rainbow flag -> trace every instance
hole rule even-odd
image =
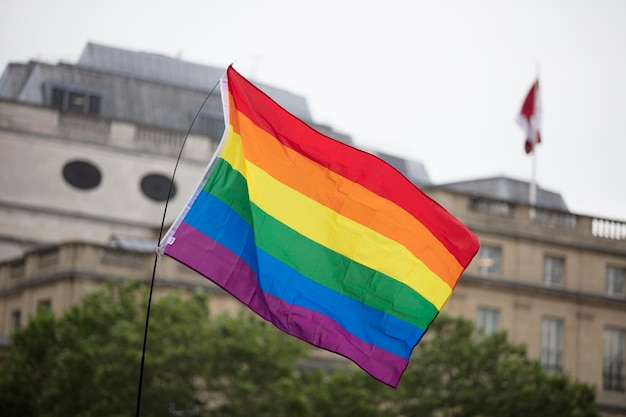
[[[390,165],[374,156],[322,135],[286,111],[229,66],[221,82],[226,126],[224,136],[196,191],[161,243],[163,252],[213,281],[276,327],[313,345],[345,356],[380,381],[395,387],[407,366],[412,351],[450,296],[462,273],[478,250],[477,237]]]

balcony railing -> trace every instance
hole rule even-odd
[[[529,212],[529,219],[534,222],[542,224],[551,227],[559,228],[567,230],[576,230],[577,226],[577,216],[566,212],[552,210],[540,208],[532,208]]]
[[[553,230],[557,233],[562,233],[568,236],[601,240],[626,241],[626,221],[622,221],[591,216],[580,215],[565,211],[534,207],[528,205],[474,196],[465,196],[467,211],[479,214],[478,218],[472,215],[472,220],[482,220],[492,225],[494,216],[502,218],[505,223],[510,222],[511,226],[531,231],[538,226],[543,232],[547,228]],[[483,218],[480,214],[488,216]]]
[[[615,240],[622,240],[626,239],[626,222],[623,222],[598,218],[594,218],[591,223],[592,227],[592,235],[596,237]]]
[[[109,119],[95,115],[89,115],[71,112],[61,112],[56,109],[19,103],[8,103],[0,100],[0,130],[5,129],[17,130],[25,134],[28,133],[92,143],[167,155],[177,155],[185,135],[185,131],[180,131],[136,124],[126,121]],[[188,136],[183,156],[187,159],[208,162],[217,141],[199,133],[195,133]]]
[[[513,209],[512,204],[504,201],[493,200],[484,198],[476,197],[468,197],[468,209],[472,211],[491,214],[499,216],[508,217],[512,215]]]

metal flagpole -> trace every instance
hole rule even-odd
[[[143,344],[141,356],[137,394],[136,405],[136,410],[135,417],[140,417],[143,382],[149,325],[151,306],[153,294],[157,264],[159,257],[159,246],[162,240],[168,205],[172,194],[174,180],[186,141],[191,133],[192,128],[196,120],[216,87],[220,84],[221,77],[209,92],[205,99],[193,118],[181,145],[174,167],[167,196],[165,203],[154,260],[149,292],[143,339]]]
[[[536,205],[537,195],[536,171],[536,143],[537,145],[536,138],[535,134],[533,138],[532,163],[531,180],[529,194],[530,205],[534,207]]]
[[[534,208],[537,202],[537,184],[536,180],[537,160],[536,152],[538,141],[538,132],[540,120],[537,119],[541,117],[540,111],[542,110],[536,107],[539,103],[540,97],[538,97],[539,91],[535,91],[534,100],[535,102],[533,108],[534,124],[536,124],[536,128],[531,129],[532,133],[532,158],[531,179],[529,193],[529,201],[532,208],[531,214],[534,218]],[[538,84],[539,76],[539,64],[537,61],[536,66],[536,81]]]

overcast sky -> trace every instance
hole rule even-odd
[[[541,187],[561,193],[573,212],[626,220],[626,1],[618,0],[492,0],[380,0],[320,0],[309,2],[290,0],[156,1],[3,0],[0,15],[0,67],[33,59],[51,63],[76,61],[87,42],[180,57],[189,61],[225,67],[232,62],[243,76],[303,95],[307,99],[314,119],[352,136],[358,145],[422,161],[435,184],[500,175],[530,181],[532,159],[523,152],[524,136],[514,119],[531,84],[539,75],[543,109],[543,142],[537,149],[537,180]]]

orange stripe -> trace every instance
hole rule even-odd
[[[479,246],[478,238],[464,225],[444,208],[425,194],[397,170],[379,158],[319,133],[305,123],[286,111],[270,98],[229,66],[228,73],[228,88],[235,101],[237,110],[246,115],[259,127],[275,137],[283,146],[288,147],[346,178],[365,187],[381,197],[390,200],[408,212],[427,228],[463,266],[467,266],[478,250]]]
[[[403,245],[453,289],[463,270],[458,261],[428,229],[407,212],[389,200],[380,197],[369,190],[321,166],[290,148],[282,146],[275,138],[257,126],[242,113],[231,114],[231,123],[235,131],[241,135],[245,158],[256,165],[281,182],[342,215],[355,221]],[[235,109],[233,105],[231,112]]]

